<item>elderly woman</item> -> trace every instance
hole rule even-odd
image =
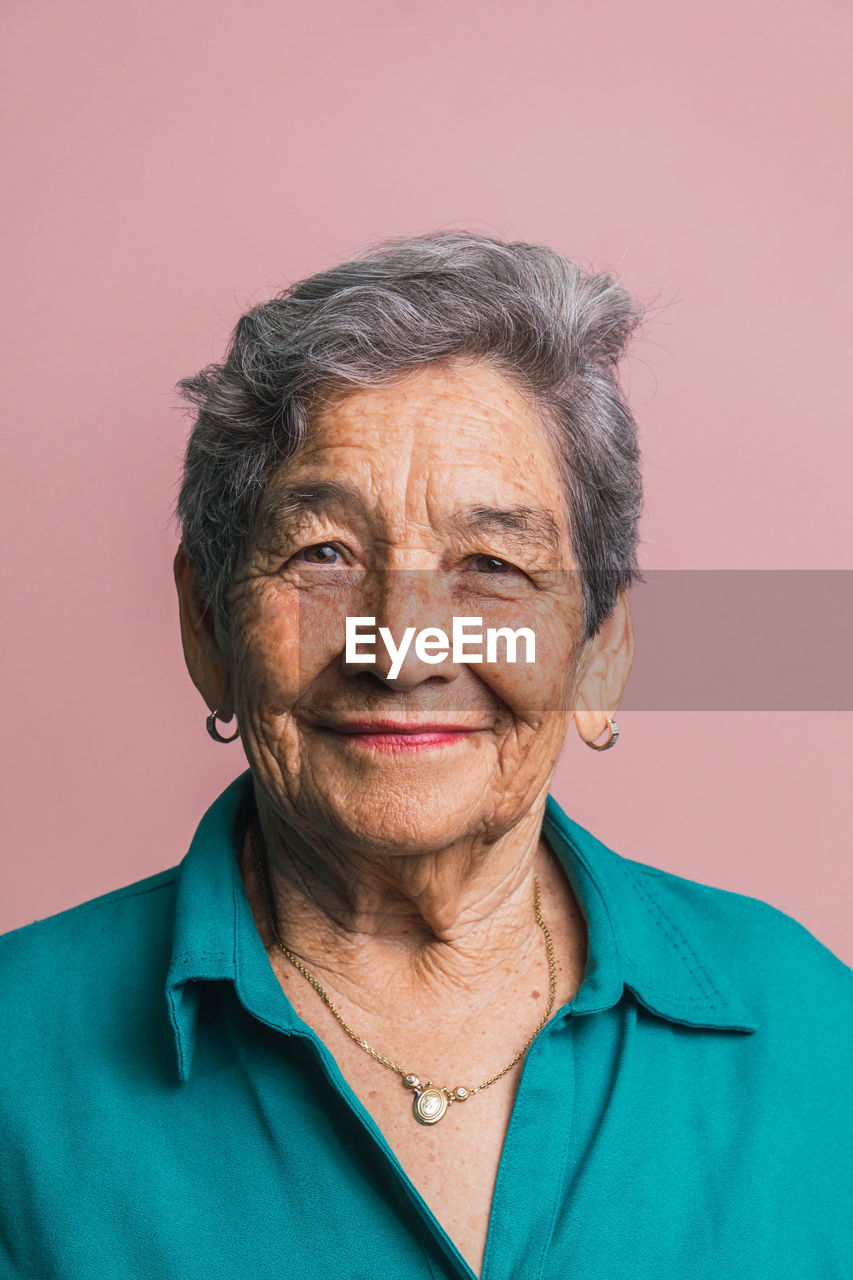
[[[226,1280],[297,1277],[631,1280],[853,1277],[850,1186],[851,972],[798,924],[766,904],[669,875],[612,853],[562,812],[547,791],[570,724],[598,752],[617,743],[616,712],[633,656],[626,590],[633,578],[641,490],[634,422],[616,381],[616,365],[639,313],[613,277],[583,271],[551,250],[457,233],[400,241],[301,283],[240,319],[226,361],[181,384],[197,408],[179,503],[183,539],[175,561],[185,656],[217,743],[239,739],[250,767],[209,809],[181,866],[3,938],[0,1274],[49,1280]]]

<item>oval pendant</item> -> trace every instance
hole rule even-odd
[[[448,1106],[448,1099],[444,1090],[436,1087],[430,1087],[419,1093],[413,1104],[413,1115],[421,1124],[430,1125],[437,1123],[446,1113]]]

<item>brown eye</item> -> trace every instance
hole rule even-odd
[[[479,572],[489,574],[498,574],[515,572],[515,568],[507,562],[499,558],[488,555],[482,554],[474,557],[474,567]]]
[[[333,544],[324,543],[315,545],[304,549],[299,553],[306,562],[319,565],[331,565],[337,562],[339,552]]]

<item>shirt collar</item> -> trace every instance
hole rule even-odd
[[[542,832],[566,870],[588,926],[588,961],[584,979],[568,1010],[575,1015],[589,1014],[615,1006],[627,986],[646,1009],[664,1019],[701,1028],[752,1031],[757,1027],[726,974],[725,956],[696,935],[702,912],[674,910],[656,886],[656,874],[706,894],[715,892],[621,858],[570,819],[549,795]],[[239,870],[239,849],[254,806],[252,773],[248,770],[228,786],[206,813],[179,868],[172,956],[165,987],[181,1080],[189,1078],[199,1011],[199,983],[213,981],[233,981],[242,1004],[254,1015],[286,1032],[299,1022],[273,972],[256,929]]]
[[[564,866],[588,925],[588,962],[585,978],[572,1004],[574,1013],[588,1013],[613,1006],[626,986],[647,1010],[668,1020],[701,1028],[748,1031],[758,1030],[754,1018],[741,999],[732,976],[736,947],[724,930],[716,931],[714,903],[722,892],[624,858],[608,848],[564,813],[552,796],[548,797],[543,833]]]

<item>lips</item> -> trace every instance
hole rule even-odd
[[[396,751],[412,751],[453,745],[479,731],[475,726],[438,722],[397,722],[386,720],[337,722],[323,727],[343,740],[357,747]]]
[[[336,723],[328,726],[338,732],[350,734],[392,734],[415,735],[429,733],[465,733],[474,731],[473,726],[440,722],[397,722],[389,720],[371,720]]]

